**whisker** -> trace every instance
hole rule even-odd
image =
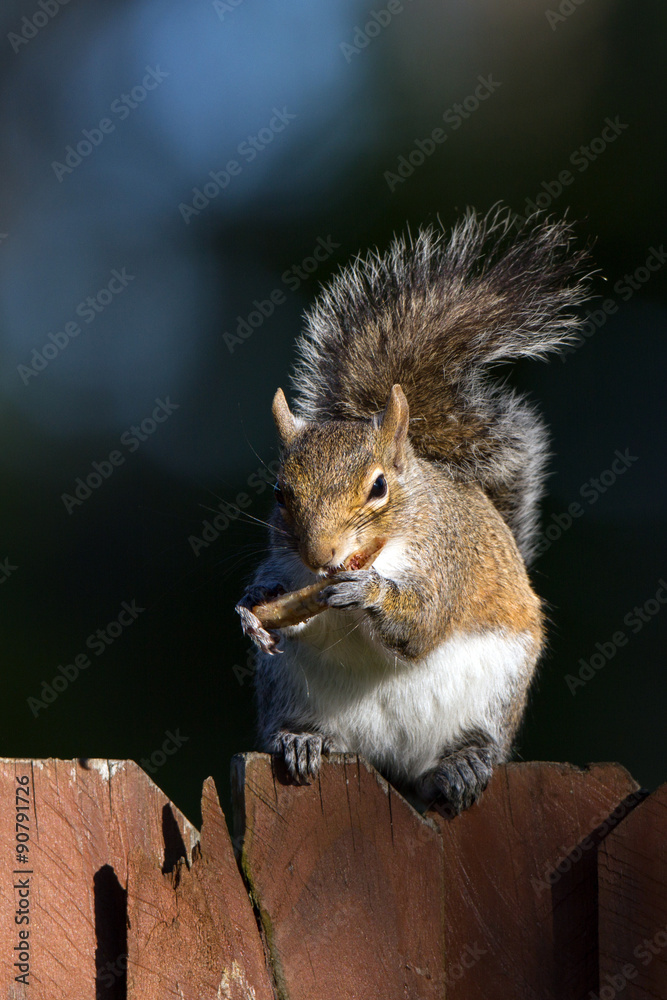
[[[353,626],[343,635],[337,640],[327,647],[320,651],[321,654],[331,649],[340,642],[347,638],[354,631],[363,623],[360,621]]]
[[[240,518],[247,518],[248,520],[242,523],[254,522],[273,530],[281,533],[291,538],[290,533],[279,527],[269,522],[250,514],[237,507],[236,516]],[[220,511],[201,503],[198,505],[203,509],[216,514],[220,513]]]
[[[196,481],[196,485],[201,489],[208,493],[217,500],[221,502],[225,502],[223,497],[220,496],[216,493],[209,487],[200,481]],[[226,488],[230,488],[231,484],[227,481],[220,479],[220,481]]]
[[[245,440],[255,456],[266,470],[271,473],[272,477],[275,475],[268,465],[261,457],[252,445],[247,437],[244,432]]]
[[[244,439],[255,456],[266,469],[273,475],[272,471],[257,452],[251,443],[247,435],[242,415],[241,414],[241,403],[239,399],[238,404],[239,418],[243,431]]]

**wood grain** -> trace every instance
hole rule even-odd
[[[309,785],[291,786],[279,762],[262,753],[234,758],[234,784],[243,882],[212,779],[204,782],[201,835],[133,761],[0,760],[0,994],[12,1000],[466,1000],[593,1000],[667,998],[667,785],[648,797],[619,765],[510,764],[498,769],[481,802],[451,821],[433,811],[421,816],[362,759],[348,754],[325,759],[319,779]],[[28,983],[17,980],[21,965],[29,964]],[[30,790],[17,811],[17,788]],[[29,925],[14,922],[28,911]]]
[[[444,996],[442,847],[435,825],[417,814],[376,772],[355,755],[335,755],[323,765],[319,779],[308,786],[289,786],[280,767],[265,754],[248,754],[236,759],[235,787],[245,831],[242,859],[244,872],[259,911],[269,948],[279,997],[291,1000],[431,1000]]]
[[[600,986],[627,1000],[643,1000],[667,997],[667,785],[662,785],[619,823],[601,844],[598,855]]]
[[[236,862],[212,781],[205,783],[203,806],[204,824],[201,841],[196,829],[133,761],[0,760],[0,914],[0,994],[13,1000],[159,1000],[172,996],[187,1000],[210,997],[219,1000],[270,1000],[274,996],[266,969],[260,935]],[[29,864],[18,862],[15,820],[17,777],[29,787],[28,828]],[[28,929],[29,968],[26,985],[15,980],[14,948],[27,942],[18,935]],[[29,924],[15,925],[13,917],[28,888]]]
[[[128,889],[128,917],[131,928],[128,967],[128,1000],[200,1000],[207,997],[223,1000],[273,1000],[274,994],[267,970],[258,927],[235,860],[224,816],[220,807],[213,781],[210,777],[204,784],[202,803],[203,822],[200,845],[194,849],[192,864],[181,861],[172,873],[163,874],[140,846],[130,854]]]
[[[629,774],[617,764],[593,765],[584,771],[569,765],[534,762],[499,767],[480,802],[451,821],[430,812],[442,831],[446,880],[446,951],[448,958],[447,1000],[486,1000],[490,997],[517,1000],[583,1000],[597,984],[596,895],[596,855],[599,836],[593,832],[624,799],[639,788]]]
[[[117,963],[116,990],[124,983],[125,945],[125,894],[130,850],[138,844],[159,868],[181,856],[189,860],[198,836],[197,831],[133,761],[93,760],[4,760],[0,760],[0,801],[2,805],[2,830],[0,836],[0,943],[4,996],[34,1000],[92,1000],[100,984],[97,974],[107,962]],[[14,809],[17,778],[28,777],[30,790],[29,866],[20,866],[30,872],[30,971],[27,986],[16,982],[8,961],[20,929],[10,918],[17,905],[19,890],[12,888],[22,876],[12,874],[16,868]]]

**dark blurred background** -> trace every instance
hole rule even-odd
[[[469,205],[485,211],[500,199],[522,216],[534,205],[575,219],[581,241],[595,240],[596,294],[583,342],[562,360],[521,366],[510,377],[536,400],[552,429],[554,455],[534,584],[549,604],[550,640],[521,738],[520,757],[574,761],[619,760],[648,788],[666,779],[664,642],[667,624],[666,588],[664,414],[666,285],[665,234],[664,5],[580,0],[452,3],[219,0],[109,2],[6,0],[2,10],[0,269],[2,533],[0,592],[4,662],[0,728],[4,756],[134,758],[197,824],[202,779],[212,773],[227,805],[230,756],[254,747],[252,682],[234,604],[266,544],[262,525],[216,516],[238,502],[250,517],[266,518],[272,494],[259,472],[277,457],[269,405],[278,384],[286,387],[301,315],[324,280],[360,249],[386,246],[394,232],[439,220],[449,227]]]

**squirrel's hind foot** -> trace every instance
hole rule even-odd
[[[448,817],[452,817],[467,809],[478,800],[490,780],[497,757],[492,747],[466,746],[442,757],[437,766],[420,779],[417,789],[421,797],[435,809]]]
[[[324,742],[321,736],[305,732],[297,733],[283,731],[277,735],[275,740],[274,751],[283,761],[291,781],[297,784],[307,784],[318,777],[320,771],[322,750],[325,749]]]

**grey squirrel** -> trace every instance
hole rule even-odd
[[[385,255],[371,251],[334,276],[307,315],[294,382],[299,395],[292,413],[280,388],[272,406],[282,448],[270,532],[270,552],[237,607],[244,630],[257,645],[256,685],[262,749],[281,755],[294,782],[316,779],[323,750],[360,753],[398,788],[456,814],[471,805],[486,787],[494,765],[508,759],[544,641],[542,606],[525,572],[535,546],[548,447],[544,423],[524,397],[489,380],[492,364],[521,357],[541,358],[576,337],[580,321],[572,309],[588,298],[587,251],[574,249],[570,223],[531,217],[515,232],[508,211],[497,208],[483,218],[472,210],[448,233],[425,227],[414,239],[396,238]],[[304,614],[295,623],[269,627],[256,611],[307,586]]]

